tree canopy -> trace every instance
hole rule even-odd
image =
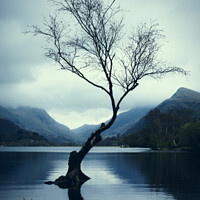
[[[44,21],[44,28],[33,26],[31,32],[35,35],[43,35],[47,40],[46,56],[56,62],[62,70],[66,70],[76,75],[91,85],[105,92],[110,100],[112,111],[112,117],[106,124],[102,123],[98,130],[93,132],[79,152],[71,152],[69,159],[69,168],[66,176],[61,176],[53,182],[61,187],[71,187],[72,185],[80,185],[89,178],[83,174],[80,168],[81,163],[85,156],[90,150],[94,146],[101,141],[101,133],[112,126],[117,116],[121,103],[127,95],[139,85],[139,81],[146,76],[150,76],[156,78],[162,77],[169,73],[179,73],[186,74],[187,72],[181,68],[172,66],[159,59],[159,53],[162,46],[161,40],[164,36],[163,31],[159,29],[158,23],[153,21],[149,24],[140,24],[129,36],[123,32],[123,17],[120,16],[122,10],[119,6],[115,6],[116,0],[107,1],[99,0],[52,0],[57,10],[57,14]],[[116,88],[120,88],[122,92],[119,96],[116,96]]]
[[[52,1],[57,9],[57,14],[44,20],[44,29],[37,26],[32,26],[32,32],[36,35],[43,35],[47,40],[46,56],[52,59],[60,65],[61,69],[69,71],[83,79],[90,84],[97,88],[101,89],[107,94],[111,101],[113,113],[117,112],[123,99],[127,96],[127,94],[136,88],[143,77],[150,76],[155,78],[159,78],[169,73],[179,73],[186,74],[187,72],[181,68],[172,66],[166,61],[160,60],[159,55],[162,45],[161,40],[165,37],[163,31],[159,28],[159,24],[155,21],[142,24],[135,28],[133,32],[129,34],[123,33],[123,23],[122,10],[119,6],[115,6],[117,0],[113,0],[106,4],[101,0],[54,0]],[[115,98],[114,91],[117,87],[122,88],[122,95]],[[91,76],[91,74],[96,74]]]

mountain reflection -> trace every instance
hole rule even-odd
[[[68,196],[69,200],[83,200],[83,198],[81,194],[81,188],[77,186],[77,187],[72,188],[68,189]]]
[[[7,190],[13,186],[19,189],[19,186],[26,186],[28,191],[32,191],[33,187],[40,188],[41,191],[37,191],[39,195],[46,193],[47,199],[55,199],[52,194],[60,195],[58,199],[68,200],[83,199],[105,199],[129,199],[137,199],[138,194],[146,195],[144,199],[148,199],[148,195],[153,194],[159,199],[158,194],[165,195],[171,200],[186,200],[191,199],[195,200],[200,199],[200,161],[199,159],[200,153],[189,153],[185,152],[175,153],[91,153],[86,156],[82,166],[84,173],[92,178],[81,187],[83,188],[72,188],[66,191],[57,188],[57,186],[43,186],[45,181],[50,180],[54,180],[61,175],[66,173],[68,154],[64,153],[35,153],[31,152],[27,153],[23,152],[23,153],[0,152],[0,176],[1,180],[0,185],[0,199],[1,197],[2,188]]]
[[[186,200],[191,199],[196,200],[200,198],[200,171],[199,173],[200,166],[199,153],[180,153],[151,153],[129,154],[117,154],[115,160],[113,160],[108,157],[108,159],[104,158],[108,168],[112,168],[114,174],[124,181],[124,182],[128,183],[134,187],[144,187],[149,188],[149,191],[155,191],[157,192],[162,191],[178,200]]]
[[[52,153],[20,152],[1,152],[0,155],[0,177],[4,179],[3,183],[1,180],[0,185],[5,185],[9,184],[9,181],[15,181],[15,184],[20,185],[37,185],[45,180],[47,180],[50,174],[49,175],[50,171],[52,174],[52,169],[54,169],[59,161],[60,160],[65,160],[66,158],[66,154],[60,153]],[[66,162],[66,167],[67,165],[67,160]]]

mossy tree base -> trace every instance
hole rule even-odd
[[[105,124],[102,124],[100,128],[97,131],[93,132],[81,149],[79,152],[73,151],[70,154],[68,162],[68,171],[66,175],[65,176],[61,176],[54,181],[48,181],[44,183],[49,184],[54,184],[64,189],[66,188],[70,189],[71,188],[80,188],[81,185],[90,179],[89,177],[84,174],[81,170],[81,163],[84,158],[91,148],[101,141],[102,139],[100,135],[102,131],[104,131],[106,127]]]
[[[69,162],[69,168],[67,173],[66,176],[61,176],[57,179],[55,180],[54,184],[59,186],[61,188],[68,188],[79,187],[84,183],[90,179],[88,176],[87,176],[82,172],[80,166],[81,168],[80,158],[79,160],[78,153],[75,151],[74,151],[70,153]]]

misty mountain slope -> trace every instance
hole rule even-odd
[[[69,142],[74,141],[74,136],[73,134],[68,127],[65,126],[56,122],[55,120],[51,118],[45,110],[37,108],[26,107],[12,108],[3,108],[1,105],[0,110],[0,117],[4,119],[7,119],[11,121],[20,127],[27,130],[37,132],[42,135],[46,137],[48,139],[53,141],[57,143]]]
[[[149,107],[143,107],[139,108],[134,108],[126,112],[119,114],[113,125],[109,129],[102,133],[103,136],[110,136],[119,134],[123,134],[128,128],[132,126],[142,118],[151,108]]]
[[[107,130],[104,132],[102,134],[103,137],[112,136],[119,134],[123,134],[126,130],[132,126],[142,117],[150,110],[150,107],[143,107],[139,108],[134,108],[126,112],[120,113],[117,118],[113,125]],[[76,136],[79,141],[85,141],[93,131],[95,131],[100,125],[100,124],[98,125],[84,125],[76,129],[72,130]]]
[[[0,118],[5,119],[9,119],[11,117],[12,113],[7,110],[7,109],[2,106],[0,106]],[[16,120],[17,120],[17,119],[16,118]]]
[[[19,129],[20,131],[20,127],[17,126],[17,125],[10,121],[5,119],[1,119],[0,117],[0,134],[2,135],[12,133],[16,133]]]
[[[192,90],[190,89],[185,88],[181,87],[183,88],[179,88],[175,94],[170,98],[158,105],[158,109],[162,112],[167,112],[165,111],[171,110],[175,108],[184,109],[189,109],[193,110],[194,114],[194,117],[200,120],[200,93]]]
[[[41,136],[35,132],[31,132],[23,129],[19,127],[12,122],[8,120],[4,119],[0,119],[0,145],[24,146],[31,145],[33,146],[38,145],[50,145],[50,143],[42,136]]]
[[[164,101],[157,106],[157,108],[162,112],[166,112],[175,109],[184,109],[191,110],[195,119],[200,120],[200,93],[186,88],[180,87],[172,97]],[[126,131],[123,135],[128,135],[137,131],[144,127],[145,123],[145,116],[139,120],[136,124]]]
[[[100,125],[101,124],[97,125],[90,125],[86,124],[82,126],[72,130],[76,138],[76,141],[79,142],[85,142],[89,136],[90,136],[92,132],[96,130]]]

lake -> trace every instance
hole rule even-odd
[[[200,153],[196,152],[155,152],[148,149],[136,148],[99,147],[98,147],[95,147],[86,157],[82,164],[82,171],[92,179],[83,184],[80,190],[81,195],[84,200],[110,200],[112,199],[119,200],[200,200]],[[66,174],[67,168],[67,162],[70,151],[80,149],[77,147],[0,147],[0,200],[7,200],[69,200],[69,191],[66,189],[61,189],[54,185],[45,185],[44,182],[50,180],[54,180],[60,176]]]

